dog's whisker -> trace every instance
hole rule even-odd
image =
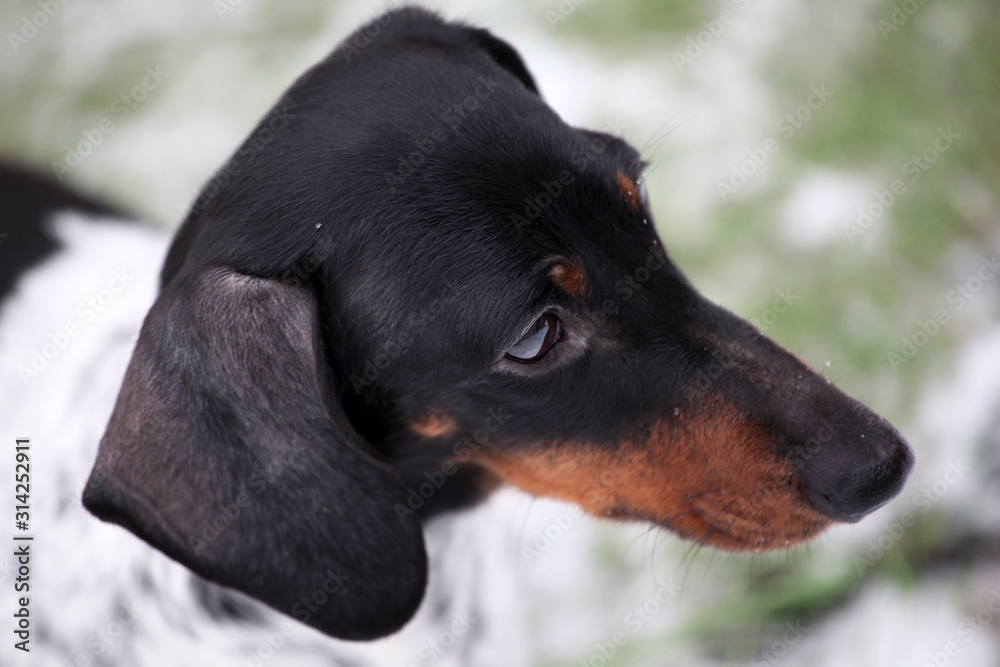
[[[659,531],[656,530],[657,526],[652,523],[641,530],[641,532],[628,543],[624,549],[626,555],[641,542],[643,543],[643,552],[651,537],[655,538]],[[644,554],[643,559],[647,558]]]
[[[664,140],[673,132],[692,120],[698,116],[695,114],[669,127],[666,127],[681,115],[689,113],[694,113],[690,110],[685,110],[675,114],[661,124],[639,149],[640,154],[644,160],[651,161],[657,151]]]
[[[711,566],[714,561],[715,556],[718,552],[719,549],[713,548],[712,554],[706,566],[705,570],[705,574],[703,578],[707,577],[709,570]],[[735,521],[739,518],[738,512],[730,521],[721,531],[723,535],[728,535],[729,529]],[[728,509],[728,505],[723,509]]]

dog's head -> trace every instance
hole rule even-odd
[[[121,524],[202,576],[243,591],[336,637],[363,638],[384,635],[405,623],[420,602],[427,575],[419,512],[468,503],[502,482],[581,504],[596,515],[653,521],[686,537],[733,550],[775,549],[813,537],[833,521],[856,521],[898,492],[913,462],[909,448],[888,424],[750,325],[700,296],[665,253],[653,227],[636,151],[614,136],[569,127],[542,101],[517,52],[485,31],[443,22],[426,11],[407,9],[385,15],[359,31],[294,85],[195,202],[167,257],[160,295],[145,321],[84,498],[90,511]]]

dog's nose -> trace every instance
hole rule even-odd
[[[872,453],[866,461],[837,462],[827,461],[825,466],[809,466],[803,472],[803,482],[808,500],[815,509],[828,517],[837,521],[854,523],[886,503],[900,491],[914,463],[914,456],[909,446],[894,431],[881,436],[886,440],[881,443],[871,443],[867,448]]]

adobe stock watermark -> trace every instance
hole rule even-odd
[[[669,602],[679,595],[682,587],[671,578],[668,582],[660,582],[655,593],[645,601],[637,605],[624,615],[621,629],[614,632],[607,639],[595,642],[593,651],[586,657],[580,659],[577,663],[579,667],[604,667],[610,663],[622,648],[626,645],[636,636],[666,607]]]
[[[747,10],[751,4],[751,0],[733,0],[734,9],[728,8],[722,10],[715,18],[703,21],[703,29],[693,36],[688,36],[684,49],[673,52],[673,61],[679,72],[683,72],[684,68],[693,64],[723,35],[727,28],[736,22],[739,14]]]
[[[730,371],[738,366],[739,360],[736,355],[727,350],[719,348],[708,349],[709,361],[694,374],[681,388],[681,394],[685,399],[688,405],[696,405],[715,387],[716,383]],[[679,410],[674,410],[676,416]]]
[[[18,365],[18,372],[23,382],[27,385],[32,379],[37,377],[70,345],[71,341],[80,335],[100,314],[110,307],[116,296],[124,290],[134,280],[134,276],[129,274],[127,268],[112,271],[112,276],[105,287],[78,304],[76,311],[78,319],[69,320],[62,328],[48,334],[48,341],[40,347],[31,350],[29,362]]]
[[[724,375],[740,365],[739,353],[735,352],[745,339],[747,346],[755,344],[758,333],[742,331],[737,333],[737,344],[729,349],[716,347],[708,350],[709,361],[690,378],[681,389],[681,393],[690,404],[697,404],[716,384]],[[749,320],[760,335],[776,323],[781,316],[789,311],[802,296],[793,293],[791,286],[783,289],[779,288],[774,291],[775,297],[769,306]]]
[[[887,360],[893,372],[898,374],[900,368],[912,361],[925,346],[951,321],[953,314],[959,312],[983,290],[986,285],[1000,273],[1000,261],[995,253],[991,258],[981,257],[976,271],[965,280],[959,283],[945,295],[950,308],[941,308],[935,311],[933,317],[918,321],[917,327],[908,335],[901,336],[899,349],[887,352]]]
[[[891,6],[892,10],[888,18],[889,19],[881,18],[875,22],[884,41],[888,41],[890,35],[898,31],[909,22],[910,18],[918,12],[920,8],[926,4],[929,0],[903,0],[903,2],[895,3]]]
[[[339,51],[349,65],[352,60],[371,44],[391,22],[400,9],[404,8],[404,3],[400,0],[389,0],[378,17],[358,30],[339,46]]]
[[[232,13],[243,4],[243,0],[213,0],[212,5],[220,21],[221,20],[225,20],[228,15]]]
[[[220,21],[226,19],[228,15],[234,12],[243,5],[244,0],[213,0],[212,5]],[[403,5],[399,0],[395,0],[389,3],[397,9]]]
[[[717,191],[724,202],[742,187],[769,161],[770,157],[780,150],[781,144],[775,136],[766,138],[759,148],[747,149],[747,158],[731,167],[729,176],[726,180],[719,179],[716,183]],[[824,84],[810,86],[810,93],[802,104],[787,113],[775,123],[775,130],[780,138],[786,141],[791,140],[814,116],[829,100],[835,94]]]
[[[751,324],[760,332],[765,332],[778,321],[779,317],[789,311],[802,296],[793,294],[791,287],[787,287],[784,289],[776,289],[775,292],[776,297],[772,300],[771,305],[756,316],[750,318]]]
[[[920,492],[911,499],[912,510],[905,511],[898,518],[883,525],[884,530],[879,536],[868,541],[868,548],[863,555],[856,555],[851,559],[859,574],[862,574],[883,558],[899,541],[908,529],[916,525],[920,516],[926,513],[963,479],[970,469],[959,460],[949,462],[946,470],[939,479],[921,488]]]
[[[953,632],[965,645],[970,643],[985,631],[989,632],[1000,611],[1000,588],[995,587],[990,590],[990,597],[988,602],[974,613],[968,615],[957,624]],[[962,647],[957,640],[950,640],[944,644],[939,651],[927,651],[927,659],[920,667],[947,667],[952,664],[952,660],[961,654]]]
[[[188,535],[188,542],[196,555],[200,555],[231,527],[242,519],[258,497],[264,494],[273,483],[279,479],[286,466],[295,464],[300,453],[296,452],[284,459],[276,458],[270,461],[266,467],[256,470],[247,477],[242,489],[227,503],[218,504],[211,515],[203,519],[192,533]],[[160,425],[154,421],[151,426],[159,431]],[[139,429],[146,427],[145,422]]]
[[[476,620],[470,611],[466,610],[461,612],[456,612],[452,614],[448,627],[436,636],[428,639],[418,651],[417,660],[408,663],[408,667],[422,667],[435,664],[439,659],[449,652],[470,629]]]
[[[451,137],[459,132],[467,119],[482,110],[497,88],[501,86],[501,81],[480,75],[477,79],[478,83],[476,90],[451,106],[438,117],[442,124],[426,135],[416,140],[415,149],[400,158],[394,172],[385,172],[384,178],[387,185],[391,188],[402,183],[416,172],[437,151],[439,146],[447,142]],[[451,129],[451,135],[446,131],[446,127]]]
[[[301,597],[290,610],[292,616],[304,623],[308,623],[309,619],[332,599],[338,593],[344,589],[351,576],[338,566],[334,569],[329,567],[324,571],[325,579],[319,586],[310,593]]]
[[[323,259],[329,251],[330,247],[318,248],[312,249],[298,261],[287,269],[282,275],[280,279],[284,284],[291,286],[303,286],[308,285],[312,278],[323,264]]]
[[[579,7],[585,4],[586,0],[560,0],[557,6],[546,10],[544,15],[550,30],[556,30],[559,25],[569,19],[571,15],[575,13]]]
[[[766,648],[757,653],[751,662],[751,667],[769,667],[778,663],[787,655],[789,650],[799,642],[809,630],[808,626],[804,628],[800,619],[794,622],[788,621],[784,624],[785,631]]]
[[[232,181],[238,175],[251,168],[257,156],[276,140],[281,131],[289,126],[293,117],[284,107],[276,107],[270,111],[266,117],[262,119],[250,136],[221,170],[217,172],[205,187],[200,190],[189,207],[182,204],[178,206],[181,213],[190,216],[203,211]]]
[[[303,623],[307,623],[312,616],[344,589],[351,576],[343,571],[341,567],[327,568],[324,572],[325,580],[308,595],[303,595],[288,612]],[[249,656],[242,664],[248,667],[263,667],[285,644],[289,637],[298,632],[301,627],[288,620],[283,620],[275,630],[269,630],[261,634],[262,639],[252,650]]]
[[[8,31],[7,38],[14,54],[18,54],[20,50],[55,18],[61,10],[71,0],[37,0],[37,4],[40,10],[28,15],[23,16],[18,31]]]
[[[525,199],[524,215],[517,213],[512,213],[509,218],[519,233],[525,228],[542,217],[543,212],[550,208],[557,199],[564,193],[566,186],[571,185],[575,180],[573,173],[568,170],[562,170],[549,181],[543,181],[539,191]]]
[[[938,160],[961,136],[950,127],[937,129],[937,135],[928,147],[918,154],[912,155],[901,167],[902,175],[907,179],[899,178],[892,181],[887,189],[874,191],[872,198],[868,203],[858,208],[858,215],[854,222],[845,224],[843,228],[848,240],[853,244],[857,238],[872,228],[899,199],[909,191],[908,183],[916,183]]]
[[[414,515],[444,486],[448,479],[458,472],[460,464],[468,462],[472,459],[475,453],[482,449],[511,417],[503,406],[488,409],[483,425],[453,443],[451,456],[440,464],[439,468],[423,472],[425,480],[415,487],[407,487],[406,504],[396,503],[394,509],[401,524]]]
[[[110,105],[111,117],[105,116],[93,127],[83,130],[81,138],[74,146],[66,145],[64,158],[60,161],[52,161],[51,166],[56,177],[61,182],[81,165],[86,157],[92,154],[116,128],[117,124],[125,121],[128,117],[170,74],[162,69],[160,65],[146,67],[146,73],[139,83],[113,100]]]
[[[116,472],[118,464],[122,454],[116,450],[103,455],[94,464],[88,476],[84,470],[84,476],[80,477],[73,475],[61,482],[61,489],[58,499],[58,511],[61,513],[69,509],[83,511],[82,494],[84,489],[88,488],[96,491],[110,479],[111,474]],[[142,425],[140,425],[140,434],[143,430]]]
[[[595,134],[589,138],[586,144],[574,150],[570,157],[572,170],[564,170],[552,175],[551,179],[542,182],[536,192],[525,197],[523,212],[510,213],[509,220],[520,233],[525,228],[540,221],[548,209],[552,207],[566,191],[567,187],[573,184],[578,176],[588,170],[608,149],[608,142],[604,137]],[[604,127],[607,134],[615,136],[621,136],[628,125],[618,117],[605,121]]]
[[[615,298],[609,297],[601,302],[600,307],[590,312],[591,316],[601,322],[605,322],[618,313],[623,305],[632,299],[658,271],[668,267],[666,256],[659,246],[650,246],[644,262],[638,266],[629,274],[624,275],[614,285]]]
[[[72,665],[89,665],[102,663],[108,658],[100,659],[128,630],[143,613],[143,609],[136,605],[134,601],[126,601],[121,603],[117,612],[111,620],[102,627],[88,634],[85,641],[86,649],[75,654]]]
[[[457,285],[447,280],[442,293],[418,310],[407,317],[403,326],[398,329],[396,333],[385,341],[374,355],[366,358],[362,364],[359,372],[352,372],[349,379],[355,394],[359,394],[374,383],[381,375],[415,343],[415,334],[428,326],[445,311],[448,305],[463,295],[469,287],[468,285]]]
[[[543,528],[536,531],[530,542],[521,544],[521,555],[529,565],[536,561],[568,532],[577,519],[583,517],[585,513],[580,504],[574,503],[563,511],[550,515],[551,522]],[[606,492],[628,469],[635,460],[635,456],[619,451],[614,454],[611,465],[594,478],[590,479],[581,491],[582,502],[588,505],[595,505]]]
[[[289,620],[283,620],[275,631],[267,631],[261,634],[262,639],[253,649],[250,656],[242,663],[247,667],[262,667],[269,660],[284,646],[289,637],[296,633],[300,627]]]

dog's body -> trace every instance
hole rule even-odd
[[[64,248],[47,246],[27,260],[2,312],[4,367],[14,369],[16,437],[32,437],[35,528],[68,536],[64,548],[37,541],[36,650],[112,664],[147,664],[165,645],[182,664],[213,649],[240,663],[268,653],[267,664],[308,664],[307,659],[388,650],[375,661],[421,661],[421,648],[464,618],[473,626],[453,637],[446,653],[459,664],[516,664],[505,642],[513,587],[481,582],[515,575],[516,549],[502,548],[507,502],[479,503],[504,483],[576,503],[598,516],[651,521],[702,543],[738,550],[781,548],[810,538],[834,521],[856,521],[899,491],[913,461],[907,446],[890,426],[746,323],[700,297],[666,255],[649,221],[638,154],[619,138],[568,127],[544,104],[517,52],[485,31],[445,22],[422,10],[406,9],[382,17],[331,55],[297,82],[205,189],[170,246],[154,233],[121,223],[56,222]],[[87,510],[132,531],[152,546],[86,516],[75,502],[81,489]],[[115,622],[118,613],[127,627],[112,643],[87,639]],[[402,629],[380,647],[332,641],[383,637]],[[158,288],[148,269],[163,264]],[[92,610],[95,589],[107,602]]]
[[[374,644],[334,640],[239,594],[208,583],[120,528],[94,520],[81,505],[82,492],[142,321],[156,295],[157,283],[154,267],[161,265],[170,240],[166,234],[131,221],[51,209],[44,221],[54,243],[37,257],[20,256],[19,272],[0,312],[0,366],[7,370],[3,380],[3,436],[8,444],[25,435],[31,438],[31,531],[37,537],[31,548],[31,653],[22,655],[8,638],[0,645],[0,665],[91,666],[282,665],[522,665],[516,577],[524,499],[511,491],[471,510],[439,517],[425,527],[431,564],[429,589],[420,611],[403,632]],[[4,590],[3,616],[13,617],[12,590],[19,562],[10,551],[0,557],[0,583]],[[0,458],[0,475],[13,480],[13,455]],[[0,512],[13,517],[15,498],[8,492],[0,500]],[[68,327],[76,332],[62,348],[55,342]],[[36,351],[47,364],[31,363]]]

